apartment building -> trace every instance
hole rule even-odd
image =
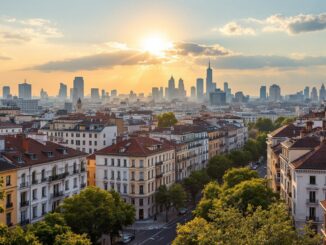
[[[47,124],[39,130],[41,132],[47,135],[49,140],[62,145],[68,147],[90,154],[94,153],[96,151],[112,144],[116,142],[117,132],[117,125],[111,124],[109,119],[104,118],[100,116],[95,116],[93,117],[80,114],[76,114],[70,116],[58,118]]]
[[[78,193],[86,186],[86,158],[85,154],[79,151],[59,145],[49,141],[45,141],[27,138],[23,135],[16,135],[14,136],[7,136],[3,139],[2,158],[11,164],[16,166],[16,175],[12,177],[12,184],[17,186],[16,197],[12,197],[12,202],[17,204],[16,213],[17,221],[21,226],[41,220],[46,213],[55,210],[63,199]]]
[[[4,193],[3,200],[0,200],[0,205],[3,209],[3,212],[0,213],[0,223],[9,226],[15,225],[17,222],[17,166],[16,166],[5,159],[1,157],[0,160],[0,171],[1,189]]]
[[[189,176],[193,171],[203,169],[207,165],[209,153],[209,145],[208,134],[205,128],[200,126],[194,125],[176,125],[170,128],[157,128],[150,132],[150,137],[157,139],[164,139],[168,140],[174,144],[176,152],[176,180],[180,181]]]
[[[96,167],[95,181],[97,186],[105,190],[113,189],[119,193],[125,201],[134,205],[136,212],[136,220],[146,219],[156,214],[155,193],[158,188],[162,185],[171,186],[175,181],[175,153],[174,146],[165,140],[157,140],[147,137],[134,137],[117,143],[103,149],[95,153]]]
[[[23,130],[21,125],[13,124],[15,123],[5,122],[0,122],[0,135],[11,135],[18,134],[22,133],[22,129]]]

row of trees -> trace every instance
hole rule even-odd
[[[47,214],[44,220],[28,226],[24,231],[20,226],[10,229],[2,224],[0,227],[0,244],[19,245],[29,244],[36,245],[40,244],[49,245],[55,244],[56,245],[62,244],[67,245],[85,245],[96,244],[103,234],[110,235],[111,239],[117,236],[124,226],[131,225],[134,221],[135,211],[133,206],[124,202],[118,193],[113,191],[108,192],[95,187],[88,187],[80,193],[64,200],[56,212]]]
[[[178,226],[177,233],[177,237],[173,243],[175,245],[202,244],[259,244],[281,244],[288,245],[301,244],[316,245],[321,243],[321,237],[313,232],[308,226],[302,231],[298,232],[293,228],[291,219],[287,211],[286,205],[279,201],[277,197],[267,185],[266,180],[259,178],[257,172],[246,168],[234,168],[227,171],[223,177],[221,183],[213,181],[206,185],[203,191],[203,196],[196,208],[194,212],[195,218],[184,225]]]
[[[278,128],[293,122],[294,120],[295,122],[295,118],[291,117],[278,117],[274,122],[270,119],[266,118],[258,118],[258,120],[254,123],[249,123],[248,126],[250,130],[253,129],[255,129],[259,131],[259,132],[263,132],[267,133],[272,131]]]

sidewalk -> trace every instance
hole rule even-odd
[[[128,227],[126,227],[126,230],[135,230],[133,231],[142,230],[149,230],[160,229],[164,227],[167,223],[166,222],[166,215],[165,210],[164,212],[157,214],[157,220],[154,220],[154,218],[146,219],[148,220],[144,220],[134,221],[136,222],[132,225]],[[178,211],[171,209],[169,212],[168,217],[168,221],[171,221],[177,217],[178,217]]]

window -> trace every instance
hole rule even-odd
[[[121,179],[120,172],[121,171],[117,171],[117,180],[120,180]]]
[[[105,161],[104,165],[107,166],[108,162],[107,160],[109,159],[105,158],[105,159],[104,163]]]
[[[69,180],[66,180],[65,183],[65,190],[69,190]]]
[[[126,194],[127,192],[127,184],[124,184],[123,187],[123,193]]]
[[[131,172],[131,180],[134,180],[135,178],[134,179],[135,173],[133,172]]]
[[[114,171],[112,169],[111,174],[111,178],[113,181],[114,177]]]
[[[42,206],[42,215],[46,214],[46,203],[43,203]]]
[[[114,159],[111,159],[111,166],[114,166]]]
[[[77,173],[77,164],[78,163],[74,162],[73,167],[73,173]]]
[[[46,186],[43,186],[42,189],[42,198],[46,197]]]
[[[132,167],[135,167],[135,160],[132,160]]]
[[[89,134],[89,138],[92,138],[92,134]]]
[[[65,164],[65,173],[68,173],[69,172],[68,168],[68,164]]]
[[[144,180],[144,176],[143,172],[139,172],[139,179],[140,181]]]
[[[33,219],[37,218],[37,206],[34,206],[32,210],[33,215],[32,213],[33,216]]]
[[[89,145],[92,146],[92,141],[89,141]]]
[[[309,218],[310,220],[314,220],[316,216],[315,207],[309,207]]]
[[[144,194],[143,187],[143,185],[140,185],[139,188],[139,194]]]
[[[143,206],[143,199],[139,199],[139,206]]]
[[[120,167],[120,159],[117,159],[117,166]]]
[[[12,224],[11,217],[11,213],[9,212],[10,213],[6,213],[6,224],[7,226],[11,226]]]
[[[107,190],[108,188],[108,183],[104,183],[104,189]]]
[[[142,168],[144,167],[144,162],[145,161],[141,160],[139,162],[139,167]]]
[[[77,186],[77,177],[74,178],[74,183],[73,187],[76,188]]]
[[[127,160],[125,159],[123,160],[124,164],[124,167],[127,167]]]
[[[317,202],[316,201],[316,192],[314,191],[310,191],[309,194],[309,201],[313,203]]]
[[[37,198],[37,189],[33,189],[32,192],[32,196],[33,200],[36,200]]]
[[[6,207],[11,207],[12,206],[11,199],[11,194],[7,194],[6,197]]]
[[[123,180],[127,180],[127,172],[125,171],[123,171]]]
[[[108,170],[104,170],[104,179],[108,179]]]
[[[316,176],[310,176],[310,180],[309,183],[313,185],[317,184],[316,183]]]
[[[57,174],[57,168],[55,165],[52,169],[52,176],[56,176]]]
[[[11,176],[9,175],[7,176],[6,177],[6,186],[10,186],[11,184]]]

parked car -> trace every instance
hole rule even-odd
[[[179,216],[180,215],[183,215],[187,213],[188,211],[188,209],[186,208],[180,208],[178,211]]]
[[[135,240],[135,235],[130,233],[121,233],[119,238],[117,242],[117,244],[127,244],[133,240],[134,238]]]

